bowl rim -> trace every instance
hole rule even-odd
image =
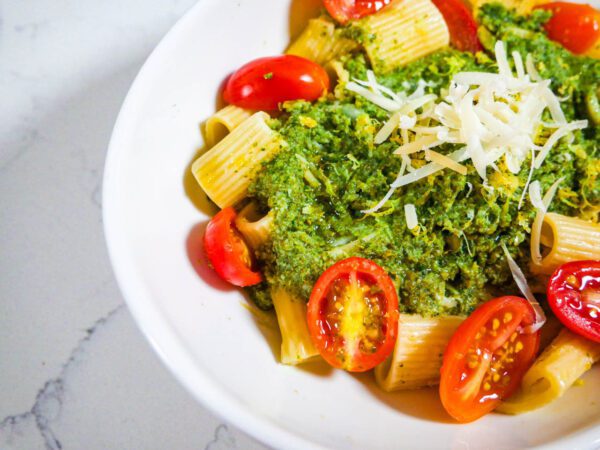
[[[144,94],[148,76],[166,46],[180,37],[202,11],[219,0],[198,0],[166,33],[144,62],[127,93],[119,112],[111,135],[105,160],[102,184],[102,214],[104,233],[110,262],[119,288],[138,327],[162,362],[193,397],[212,412],[263,443],[273,447],[284,445],[291,448],[322,450],[326,448],[283,429],[262,416],[257,416],[250,407],[235,398],[194,364],[193,358],[171,325],[164,319],[158,307],[154,303],[146,301],[150,295],[140,278],[123,233],[118,212],[118,187],[116,181],[121,167],[119,150],[128,138],[128,127],[132,125],[131,112]]]
[[[319,450],[327,450],[327,448],[287,430],[260,414],[255,413],[250,406],[237,399],[197,366],[190,352],[171,324],[165,320],[160,310],[154,303],[147,300],[151,296],[143,282],[128,246],[118,212],[118,175],[122,167],[120,163],[121,149],[128,138],[130,126],[136,122],[132,118],[132,112],[144,96],[150,73],[166,47],[179,39],[208,5],[219,3],[219,0],[198,0],[166,33],[144,62],[127,93],[120,109],[111,135],[105,160],[102,184],[102,215],[104,234],[110,262],[119,288],[136,324],[162,362],[186,390],[200,403],[213,413],[264,444],[276,448],[291,448]],[[581,444],[590,449],[600,446],[600,427],[592,425],[561,438],[534,448],[550,450],[561,449],[568,444]]]

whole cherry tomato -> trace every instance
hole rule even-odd
[[[444,354],[439,391],[443,406],[452,417],[460,422],[471,422],[490,412],[505,398],[509,397],[518,387],[524,374],[530,366],[538,350],[540,332],[526,333],[522,330],[535,321],[535,313],[530,303],[521,297],[505,296],[488,301],[476,309],[459,327],[452,337]]]
[[[558,267],[551,277],[547,289],[548,302],[556,317],[570,330],[593,341],[600,343],[600,260],[570,262]]]
[[[309,300],[307,314],[308,326],[313,342],[325,360],[332,366],[355,372],[360,372],[368,370],[383,362],[392,351],[396,341],[398,322],[398,298],[394,284],[383,268],[372,261],[355,256],[341,261],[328,268],[320,277],[314,287]]]
[[[545,28],[549,38],[559,43],[572,52],[576,54],[584,53],[593,47],[596,42],[600,39],[600,12],[588,5],[565,2],[555,2],[537,6],[536,8],[552,11],[553,14],[550,20],[546,23]]]
[[[262,275],[252,269],[253,258],[249,248],[236,228],[234,223],[237,215],[233,207],[227,207],[222,210],[211,219],[205,231],[204,238],[204,250],[213,268],[222,279],[236,286],[248,286],[256,284],[262,281]]]
[[[224,92],[224,98],[226,102],[244,108],[256,110],[276,110],[280,102],[303,99],[310,101],[316,100],[329,89],[329,78],[326,71],[319,65],[307,59],[292,55],[260,58],[244,65],[228,79]]]
[[[344,24],[351,20],[355,20],[374,13],[391,3],[391,0],[324,0],[324,6],[332,17],[340,23]]]

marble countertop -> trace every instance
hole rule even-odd
[[[107,256],[102,228],[101,197],[102,170],[110,134],[123,99],[142,63],[168,29],[197,0],[6,0],[0,4],[0,246],[0,450],[189,449],[264,449],[260,444],[214,416],[193,400],[162,365],[133,322],[118,289]]]

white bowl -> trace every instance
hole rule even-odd
[[[305,368],[287,367],[276,363],[277,333],[245,308],[243,296],[216,278],[204,264],[199,246],[203,228],[211,212],[195,184],[185,172],[202,143],[198,125],[215,111],[219,87],[226,74],[255,57],[281,53],[289,41],[290,11],[298,15],[302,4],[315,3],[309,0],[231,0],[205,0],[198,3],[162,41],[141,70],[122,107],[111,142],[104,179],[104,223],[110,255],[121,289],[139,326],[168,367],[200,402],[258,439],[277,448],[342,448],[346,449],[419,448],[517,448],[541,446],[548,448],[597,448],[600,444],[600,371],[597,367],[585,376],[584,386],[570,389],[565,397],[538,412],[516,417],[492,414],[471,425],[452,424],[439,404],[435,390],[386,394],[376,389],[370,375],[354,376],[318,365]]]

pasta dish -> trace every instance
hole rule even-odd
[[[264,57],[244,65],[226,80],[223,96],[228,104],[205,122],[206,150],[190,168],[205,193],[220,209],[207,226],[204,241],[206,256],[219,277],[244,289],[258,309],[274,310],[282,336],[281,363],[295,365],[320,357],[336,368],[354,372],[372,371],[381,390],[392,391],[439,385],[440,401],[455,420],[468,423],[494,410],[512,415],[536,409],[563,395],[600,357],[600,152],[600,12],[588,6],[564,2],[459,0],[324,0],[321,15],[310,20],[283,55]]]

